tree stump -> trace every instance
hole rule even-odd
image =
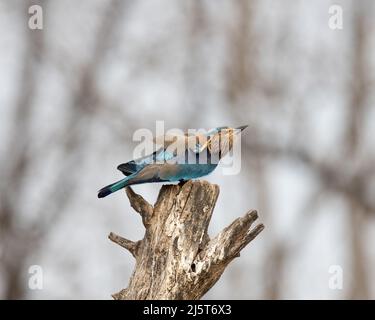
[[[219,187],[204,181],[197,180],[175,185],[164,185],[161,189],[154,207],[130,188],[125,188],[132,207],[141,215],[146,230],[143,240],[134,242],[110,232],[109,239],[130,251],[136,260],[135,269],[131,277],[128,287],[112,295],[116,300],[133,299],[141,300],[148,299],[200,299],[218,280],[227,266],[234,258],[239,256],[241,250],[265,228],[261,223],[251,230],[250,227],[257,218],[257,212],[252,210],[235,220],[211,240],[207,232],[210,221],[219,193]]]

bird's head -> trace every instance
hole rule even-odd
[[[232,150],[233,146],[238,140],[240,136],[242,131],[247,128],[247,125],[234,128],[226,127],[222,127],[207,140],[207,147],[210,152],[214,154],[219,154],[220,152],[221,157],[225,156],[228,152]]]

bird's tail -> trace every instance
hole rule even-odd
[[[102,198],[108,196],[108,195],[117,191],[123,188],[128,185],[127,184],[129,179],[129,177],[125,177],[125,178],[114,183],[104,187],[98,191],[98,198]]]

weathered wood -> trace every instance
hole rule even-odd
[[[240,251],[264,229],[263,223],[250,230],[250,227],[257,218],[257,212],[254,210],[237,219],[210,241],[207,231],[210,221],[219,193],[219,187],[204,181],[189,181],[183,184],[175,185],[164,185],[161,189],[154,207],[128,187],[126,192],[134,209],[141,214],[144,225],[146,229],[144,238],[136,243],[111,233],[109,237],[112,241],[129,250],[136,259],[135,269],[129,283],[128,287],[113,295],[114,299],[200,299],[218,280],[227,266],[234,258],[239,256]]]

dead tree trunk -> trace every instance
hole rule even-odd
[[[113,295],[114,299],[199,299],[217,282],[227,266],[234,258],[239,256],[241,250],[263,230],[264,226],[260,224],[250,230],[251,225],[257,218],[257,211],[251,210],[242,217],[235,220],[215,237],[210,239],[207,232],[211,217],[219,192],[219,187],[204,181],[189,181],[184,184],[174,185],[166,185],[161,188],[157,201],[154,207],[137,194],[130,187],[125,190],[133,208],[141,215],[143,223],[146,229],[144,238],[136,242],[128,240],[113,233],[109,234],[109,239],[130,251],[136,260],[136,266],[127,288]]]

